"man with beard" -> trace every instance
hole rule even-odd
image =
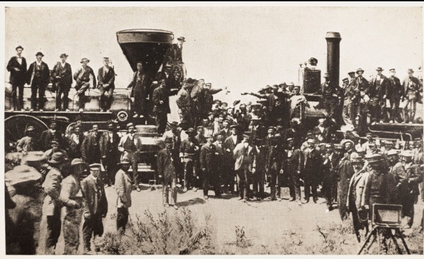
[[[402,204],[402,199],[405,195],[407,191],[407,174],[403,164],[399,160],[398,152],[395,150],[391,150],[387,153],[387,157],[389,166],[389,182],[390,198],[390,202],[396,204]]]
[[[339,157],[335,154],[334,149],[334,145],[332,144],[326,144],[325,147],[325,153],[323,156],[323,187],[324,195],[326,200],[327,208],[327,212],[331,211],[333,208],[332,203],[333,199],[332,194],[333,196],[333,187],[336,181],[336,176],[337,172],[336,172],[339,161]]]
[[[118,147],[120,140],[120,138],[116,131],[115,124],[110,122],[108,125],[108,130],[103,133],[100,138],[99,143],[100,147],[101,159],[103,165],[106,171],[107,175],[102,177],[105,183],[109,186],[113,185],[115,178],[115,174],[117,170],[117,165],[119,161],[120,154],[119,153]]]
[[[56,111],[60,110],[64,110],[68,110],[68,103],[69,105],[68,97],[69,91],[71,87],[73,79],[72,78],[72,70],[70,64],[66,62],[68,55],[64,53],[60,55],[61,61],[57,62],[53,69],[53,83],[56,87]],[[62,102],[63,104],[63,109],[62,108]]]
[[[366,230],[365,237],[368,232],[367,210],[365,208],[365,201],[364,190],[367,184],[369,173],[364,170],[363,166],[363,162],[361,157],[354,153],[351,157],[351,162],[353,169],[354,173],[349,183],[349,186],[347,194],[347,202],[346,206],[348,210],[352,215],[353,224],[355,232],[358,242],[361,242],[361,235],[359,231],[360,230],[365,228]]]
[[[31,87],[31,110],[36,110],[38,109],[42,111],[44,108],[44,103],[45,101],[44,94],[50,79],[50,73],[48,65],[41,60],[44,56],[42,52],[37,52],[36,57],[36,61],[31,64],[27,72],[27,82]],[[37,92],[38,94],[38,102],[37,99]]]
[[[351,139],[346,139],[341,142],[343,149],[343,156],[340,161],[337,170],[338,173],[337,178],[338,183],[337,186],[337,197],[339,213],[342,220],[346,220],[348,216],[346,204],[347,204],[347,194],[350,180],[354,172],[351,161],[351,156],[354,151],[354,143]]]
[[[305,187],[304,192],[305,190],[305,200],[307,204],[309,202],[311,191],[312,193],[314,203],[317,203],[318,198],[317,193],[317,189],[320,176],[322,161],[321,155],[316,148],[314,139],[307,139],[308,146],[303,152],[305,160],[304,164],[305,164],[304,172],[303,176]]]
[[[387,95],[386,94],[389,81],[382,73],[383,69],[380,67],[376,68],[377,74],[371,81],[369,87],[370,106],[371,118],[371,123],[379,122],[383,122],[383,119],[386,119],[385,109],[386,105],[386,99]]]
[[[227,177],[224,181],[224,189],[229,191],[234,194],[234,182],[235,184],[234,177],[235,179],[234,163],[235,161],[233,156],[233,152],[236,146],[242,141],[242,137],[240,135],[239,128],[237,125],[233,125],[229,128],[231,128],[231,136],[226,138],[223,143],[224,155],[225,158],[224,163],[226,169],[225,169],[228,173]]]
[[[98,125],[94,124],[91,131],[85,138],[81,146],[81,151],[83,160],[89,164],[96,163],[100,163],[101,159],[100,148],[99,142],[101,137],[98,131]]]
[[[98,72],[98,88],[99,88],[101,92],[100,101],[100,108],[104,111],[108,111],[110,108],[112,104],[113,92],[115,88],[115,73],[114,68],[110,66],[110,62],[108,57],[104,57],[103,60],[104,66],[99,69]]]
[[[304,167],[304,158],[303,154],[299,149],[294,146],[294,142],[292,138],[287,138],[287,146],[284,147],[284,158],[282,166],[283,172],[285,174],[289,174],[289,187],[290,197],[289,201],[293,201],[297,200],[299,205],[301,204],[300,176],[302,175]]]
[[[359,117],[358,125],[358,131],[363,132],[365,131],[367,123],[367,115],[369,98],[368,94],[369,90],[369,86],[368,82],[363,76],[364,70],[360,68],[358,68],[356,72],[357,76],[354,81],[355,86],[356,86],[360,93],[361,98],[359,102],[359,108],[357,116]]]
[[[79,110],[82,112],[85,106],[85,98],[86,98],[85,94],[86,90],[90,88],[95,89],[96,87],[96,80],[93,69],[87,65],[91,61],[87,58],[83,58],[80,62],[82,66],[74,75],[74,80],[76,81],[76,85],[75,88],[77,92],[77,94],[79,98]]]
[[[403,92],[401,83],[399,78],[395,76],[397,71],[393,68],[389,70],[391,75],[389,79],[389,82],[386,89],[386,95],[390,102],[390,123],[393,123],[394,121],[399,122],[401,118],[400,119],[399,108],[400,100]]]
[[[13,108],[15,110],[19,110],[23,109],[23,96],[24,86],[26,79],[27,66],[26,59],[22,56],[23,46],[19,46],[15,48],[17,55],[11,58],[8,63],[7,69],[10,73],[9,81],[12,86],[12,90]]]

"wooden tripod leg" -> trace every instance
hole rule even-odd
[[[396,229],[396,232],[399,234],[403,244],[406,250],[407,254],[411,254],[404,238],[402,233],[401,233],[399,229]]]
[[[373,237],[374,235],[374,238],[369,247],[370,247],[375,240],[376,238],[376,234],[375,236],[376,229],[373,229],[369,235],[368,236],[360,250],[358,254],[359,255],[361,254],[364,248],[365,248],[369,241],[372,235]]]
[[[393,241],[399,254],[403,254],[401,249],[400,248],[399,244],[398,244],[396,239],[391,230],[390,231],[390,237]]]

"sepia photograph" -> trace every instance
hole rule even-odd
[[[3,2],[4,107],[0,113],[3,117],[4,169],[0,210],[0,255],[79,255],[321,255],[423,255],[424,195],[423,112],[423,3],[348,3],[214,2],[172,2],[46,3]]]

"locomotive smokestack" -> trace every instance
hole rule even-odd
[[[333,85],[334,86],[338,86],[339,84],[340,59],[340,46],[341,36],[339,32],[327,32],[326,36],[327,46],[327,72],[329,73],[330,77],[330,81]]]

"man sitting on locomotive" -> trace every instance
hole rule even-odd
[[[96,80],[95,75],[92,69],[92,68],[87,65],[90,61],[89,59],[85,58],[83,58],[80,63],[82,64],[82,66],[74,75],[74,79],[76,83],[75,89],[77,90],[77,94],[79,98],[79,111],[83,111],[85,104],[85,94],[86,90],[90,88],[90,85],[94,90],[96,87]]]
[[[110,66],[110,62],[108,57],[104,57],[103,63],[105,65],[98,70],[98,88],[99,88],[101,92],[100,103],[100,108],[104,111],[108,111],[110,108],[112,103],[113,93],[115,87],[114,83],[116,74],[115,73],[114,68]]]

